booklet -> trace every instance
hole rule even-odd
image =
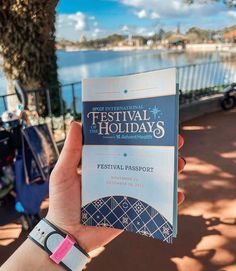
[[[82,168],[82,211],[81,220],[83,225],[111,227],[122,229],[171,243],[177,232],[177,172],[178,150],[178,89],[176,79],[176,69],[167,69],[127,76],[84,80],[82,93],[83,107],[83,130],[84,138]]]

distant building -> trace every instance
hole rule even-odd
[[[173,47],[185,49],[186,48],[186,44],[189,43],[189,39],[184,35],[180,34],[175,34],[171,35],[168,39],[168,46],[169,48],[173,48]]]
[[[151,39],[147,41],[147,46],[150,48],[154,46],[154,41]]]
[[[233,29],[233,30],[223,33],[223,39],[227,41],[230,41],[236,43],[236,29]]]
[[[83,35],[81,35],[80,38],[80,43],[88,42],[87,41],[87,40],[85,36]]]
[[[178,23],[177,26],[176,30],[176,34],[181,34],[180,23]]]
[[[140,38],[138,38],[132,37],[131,34],[128,38],[120,42],[119,42],[118,46],[121,47],[125,46],[132,47],[140,47],[144,45],[143,42],[144,41]]]

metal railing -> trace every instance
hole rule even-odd
[[[28,108],[30,112],[30,115],[37,115],[35,119],[31,120],[33,124],[47,123],[50,127],[55,137],[56,141],[64,141],[70,122],[75,119],[80,120],[81,118],[82,105],[81,96],[81,82],[75,82],[75,83],[60,85],[56,87],[50,87],[46,89],[42,89],[27,91],[27,94],[29,102]],[[19,102],[16,94],[6,94],[4,95],[0,95],[0,115],[5,111],[16,107]],[[39,101],[40,97],[44,97],[44,102],[47,103],[43,105],[46,109],[46,113],[42,114],[44,116],[38,116],[38,114],[41,110],[40,109],[41,105]],[[56,111],[53,108],[55,104],[55,96],[53,95],[55,88],[57,89],[56,93],[58,94],[57,101],[59,107]]]
[[[231,58],[222,60],[203,63],[186,65],[177,67],[179,80],[180,96],[180,103],[183,104],[192,102],[200,99],[203,97],[210,96],[220,92],[226,86],[232,83],[236,82],[236,58]],[[80,119],[81,117],[82,106],[81,95],[82,89],[81,82],[75,82],[75,83],[60,85],[58,90],[59,108],[59,112],[55,115],[52,110],[55,99],[52,94],[55,87],[51,87],[45,90],[39,90],[29,91],[28,93],[34,101],[34,111],[39,112],[38,92],[45,92],[46,100],[47,116],[38,119],[38,123],[46,122],[50,125],[57,141],[64,140],[69,124],[72,119]],[[11,104],[11,99],[15,98],[15,94],[8,94],[4,95],[0,95],[0,114],[4,111],[8,109],[8,105]]]
[[[226,86],[236,82],[236,58],[223,59],[218,61],[205,62],[198,64],[193,64],[181,66],[177,67],[178,71],[179,82],[179,86],[181,93],[182,99],[179,101],[183,104],[186,103],[190,103],[195,100],[199,100],[201,98],[206,96],[210,96],[220,92]]]

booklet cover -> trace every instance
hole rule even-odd
[[[120,77],[89,79],[84,80],[82,97],[83,103],[83,127],[84,139],[82,169],[82,212],[81,219],[83,224],[91,226],[102,226],[122,229],[171,243],[177,232],[177,169],[178,149],[177,145],[178,131],[178,95],[176,79],[176,69],[162,70]]]

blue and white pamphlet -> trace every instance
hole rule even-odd
[[[126,76],[83,80],[82,98],[83,102],[83,130],[84,138],[82,159],[82,208],[81,221],[83,225],[111,227],[122,229],[171,243],[177,232],[177,172],[178,150],[178,91],[175,68]]]

